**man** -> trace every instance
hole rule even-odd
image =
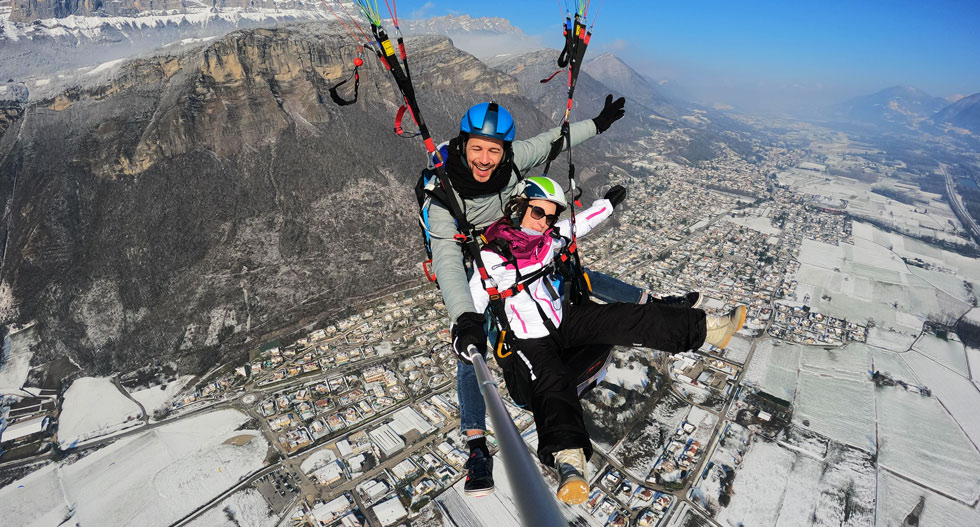
[[[545,162],[551,150],[551,144],[560,137],[560,128],[555,128],[527,140],[515,141],[516,127],[513,118],[507,110],[495,103],[481,103],[470,108],[462,118],[459,135],[449,143],[445,158],[446,172],[454,190],[460,197],[466,220],[477,228],[485,228],[503,215],[503,207],[512,196],[522,173]],[[464,486],[466,495],[481,496],[493,492],[492,461],[485,441],[486,411],[466,349],[472,344],[482,351],[486,349],[487,340],[484,313],[476,311],[470,294],[463,250],[454,238],[458,231],[455,219],[444,204],[433,201],[428,212],[427,231],[429,235],[432,255],[432,269],[438,281],[452,324],[453,347],[459,358],[457,380],[461,418],[461,430],[466,434],[470,455],[467,465],[468,476]],[[563,149],[572,146],[603,132],[624,115],[625,98],[615,100],[609,95],[600,114],[594,119],[572,123]]]

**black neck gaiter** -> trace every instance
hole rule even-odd
[[[464,152],[462,137],[456,137],[450,141],[446,163],[447,174],[454,189],[463,198],[471,198],[483,195],[499,193],[507,184],[512,174],[512,156],[508,146],[501,162],[491,174],[490,178],[485,182],[477,182],[474,177],[461,152]]]

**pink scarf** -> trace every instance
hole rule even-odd
[[[540,235],[531,235],[518,228],[513,227],[506,218],[501,218],[486,228],[483,235],[488,244],[495,239],[501,239],[507,242],[514,257],[520,261],[540,261],[540,252],[550,242],[549,230]]]

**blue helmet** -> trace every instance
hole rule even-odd
[[[514,121],[510,113],[504,108],[493,102],[478,104],[470,108],[463,117],[460,124],[460,132],[470,135],[482,136],[501,140],[507,142],[512,142],[515,137],[516,129]]]

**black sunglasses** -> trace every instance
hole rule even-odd
[[[528,209],[533,219],[538,220],[545,218],[547,225],[552,226],[558,219],[558,214],[546,214],[545,210],[538,206],[530,206]]]

